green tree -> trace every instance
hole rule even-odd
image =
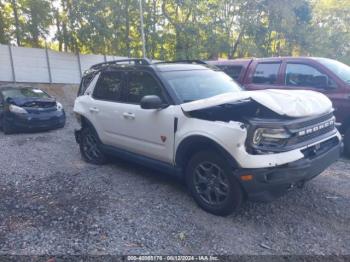
[[[19,0],[17,1],[11,0],[14,17],[15,25],[15,33],[18,46],[23,44],[27,46],[39,47],[43,46],[43,40],[48,33],[48,29],[52,22],[51,15],[51,8],[50,1],[46,0]]]
[[[312,22],[315,29],[312,35],[313,44],[308,52],[314,55],[328,57],[340,60],[345,62],[350,63],[350,2],[347,0],[320,0],[316,1],[312,1],[312,3],[314,14]]]
[[[8,44],[10,42],[11,38],[11,29],[10,31],[11,23],[11,11],[9,3],[4,2],[6,1],[0,0],[0,43],[4,44]]]

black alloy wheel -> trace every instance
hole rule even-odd
[[[14,132],[13,128],[10,125],[5,119],[6,118],[3,118],[2,123],[2,129],[5,135],[6,134],[13,134]]]
[[[107,161],[105,154],[101,151],[100,146],[99,140],[95,132],[90,128],[86,127],[82,131],[81,135],[80,148],[81,153],[84,159],[89,163],[100,165],[105,164]]]
[[[243,191],[240,184],[233,175],[233,170],[224,158],[215,151],[201,151],[193,156],[189,162],[186,171],[186,179],[187,185],[191,194],[199,206],[210,213],[223,216],[228,215],[237,210],[243,201]]]

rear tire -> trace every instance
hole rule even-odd
[[[345,132],[344,137],[344,153],[346,157],[350,158],[350,127],[348,127]]]
[[[98,137],[95,131],[88,127],[85,127],[81,132],[80,147],[80,151],[82,156],[86,162],[97,165],[102,165],[106,163],[107,159],[104,153],[101,151],[100,144]]]
[[[214,151],[201,151],[193,156],[189,162],[186,171],[186,183],[191,194],[199,206],[208,212],[214,214],[214,215],[225,216],[230,214],[237,210],[243,201],[243,191],[238,181],[234,177],[230,166],[219,154]]]

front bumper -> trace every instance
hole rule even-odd
[[[5,120],[14,131],[35,131],[48,130],[63,127],[66,121],[66,118],[64,110],[58,111],[47,112],[39,114],[35,114],[31,113],[23,115],[19,115],[11,113],[9,113],[5,116]]]
[[[338,160],[342,151],[342,142],[335,138],[328,141],[320,148],[317,147],[308,149],[303,151],[305,156],[304,158],[288,164],[269,168],[247,169],[242,169],[235,171],[235,175],[241,180],[241,183],[248,197],[248,199],[256,201],[270,201],[282,195],[291,188],[296,185],[300,185],[322,173],[323,171],[333,163]],[[247,175],[247,174],[252,175],[253,179],[249,181],[242,181],[240,177]]]

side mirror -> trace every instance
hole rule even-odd
[[[149,96],[144,96],[141,100],[140,105],[142,109],[159,109],[164,108],[164,105],[160,97],[156,95],[147,95]]]

